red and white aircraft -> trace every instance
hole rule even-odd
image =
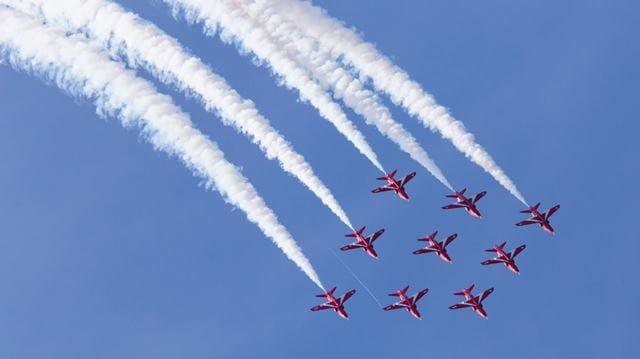
[[[439,231],[435,231],[430,235],[428,235],[423,238],[417,239],[419,241],[424,241],[429,242],[429,247],[423,248],[413,251],[413,254],[416,255],[433,252],[437,253],[440,258],[447,262],[451,263],[451,259],[447,252],[446,248],[453,240],[457,238],[457,233],[452,234],[443,241],[439,242],[434,239]]]
[[[540,205],[540,203],[535,204],[537,205],[532,206],[527,209],[519,212],[522,213],[527,213],[531,214],[531,218],[520,222],[516,223],[516,226],[521,226],[533,224],[538,224],[546,231],[553,234],[554,230],[550,224],[549,219],[560,207],[560,205],[557,205],[548,210],[548,212],[542,213],[538,212],[538,208]]]
[[[503,250],[503,249],[506,244],[506,241],[501,244],[493,247],[493,248],[485,250],[487,252],[492,252],[497,253],[497,257],[481,262],[482,265],[487,265],[499,263],[503,263],[508,269],[517,274],[520,274],[519,269],[516,264],[514,258],[526,248],[526,245],[522,245],[518,247],[514,250],[508,253]]]
[[[390,191],[394,191],[401,198],[405,200],[409,200],[409,197],[405,191],[404,187],[409,181],[415,177],[416,172],[412,172],[399,181],[394,178],[397,171],[396,169],[390,173],[388,173],[383,177],[375,178],[381,180],[386,180],[388,183],[388,185],[374,189],[370,192],[375,193]]]
[[[419,292],[415,296],[407,297],[406,293],[410,286],[406,286],[406,287],[393,293],[389,294],[389,296],[393,296],[400,297],[400,301],[382,308],[386,311],[404,308],[417,319],[421,319],[421,315],[416,306],[416,303],[429,291],[428,287]]]
[[[348,315],[344,308],[344,303],[357,291],[354,289],[347,292],[341,297],[337,298],[334,297],[333,294],[337,287],[333,287],[333,288],[326,292],[322,294],[316,295],[316,297],[326,298],[327,302],[313,307],[309,310],[314,311],[318,311],[323,310],[332,309],[339,315],[344,319],[348,319]]]
[[[358,240],[356,242],[345,245],[339,249],[343,251],[350,250],[360,248],[364,250],[368,254],[372,257],[377,259],[378,255],[373,247],[373,243],[377,238],[383,234],[385,230],[381,229],[376,232],[371,236],[365,237],[362,234],[365,228],[364,226],[358,230],[350,234],[346,234],[345,237],[354,237]]]
[[[458,203],[446,205],[441,208],[446,209],[463,208],[471,215],[476,217],[481,218],[481,214],[476,207],[475,203],[485,196],[487,192],[485,191],[481,192],[470,198],[465,197],[464,195],[466,188],[458,192],[457,191],[452,195],[446,195],[446,197],[451,198],[456,198]]]
[[[458,309],[470,307],[479,315],[484,318],[488,318],[486,313],[483,307],[482,303],[494,290],[494,288],[490,288],[486,290],[479,296],[474,296],[472,293],[474,286],[473,284],[468,288],[464,289],[460,292],[452,293],[455,295],[460,295],[465,296],[465,301],[455,304],[449,307],[449,309]]]

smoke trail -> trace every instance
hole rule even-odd
[[[42,16],[47,22],[51,22],[73,31],[84,29],[90,32],[90,36],[103,46],[108,47],[118,55],[124,55],[131,66],[144,66],[156,77],[164,82],[175,86],[185,93],[196,95],[206,109],[217,113],[225,124],[246,135],[257,145],[269,159],[277,159],[284,170],[292,174],[306,186],[344,223],[353,230],[351,222],[331,192],[315,174],[310,165],[257,110],[252,102],[243,98],[198,58],[190,54],[175,40],[154,25],[123,9],[118,5],[110,1],[100,0],[67,0],[56,2],[41,0],[0,0],[0,3],[4,3],[33,14]]]
[[[6,58],[13,67],[33,73],[52,82],[72,95],[93,100],[101,116],[117,116],[125,127],[139,127],[155,148],[180,158],[193,173],[205,179],[208,188],[218,190],[226,201],[244,211],[248,219],[255,224],[318,286],[324,290],[317,274],[295,241],[247,180],[234,165],[225,160],[223,152],[216,145],[193,127],[189,118],[165,95],[159,94],[151,84],[123,68],[120,64],[111,61],[96,48],[74,37],[67,37],[16,11],[0,6],[0,57]]]
[[[225,0],[216,1],[202,0],[162,0],[170,5],[175,13],[183,13],[188,20],[202,23],[208,36],[215,33],[218,23],[222,28],[221,38],[227,42],[236,42],[242,51],[252,52],[257,59],[268,64],[274,72],[281,76],[283,82],[287,87],[297,89],[302,100],[309,102],[317,109],[322,117],[329,121],[366,157],[381,171],[385,172],[376,155],[363,136],[348,119],[338,104],[332,101],[329,95],[303,70],[298,67],[296,63],[288,58],[284,52],[273,44],[267,32],[252,20],[242,15],[242,11]]]
[[[394,142],[449,189],[454,190],[440,169],[412,135],[399,123],[395,121],[387,107],[381,104],[377,95],[364,87],[361,81],[355,78],[326,53],[319,50],[315,39],[305,35],[293,24],[275,12],[272,7],[273,1],[261,1],[249,2],[245,0],[239,1],[251,17],[255,18],[269,31],[271,36],[279,40],[279,47],[288,49],[290,54],[303,68],[311,73],[323,86],[332,88],[336,97],[340,98],[359,115],[363,116],[367,124],[373,125],[383,134]]]
[[[364,42],[355,32],[327,14],[323,9],[313,6],[310,2],[294,0],[274,0],[278,13],[294,23],[302,30],[319,41],[324,50],[329,53],[336,59],[340,59],[353,66],[364,76],[370,78],[377,90],[387,93],[395,104],[404,107],[409,114],[418,118],[423,125],[433,131],[438,131],[442,137],[451,141],[455,147],[471,160],[480,166],[521,202],[526,204],[526,201],[515,185],[484,149],[476,143],[473,135],[466,130],[462,122],[454,119],[446,108],[437,104],[432,96],[424,91],[418,83],[410,79],[409,75],[376,50],[374,45]]]

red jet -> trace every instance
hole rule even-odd
[[[537,204],[527,209],[519,212],[522,213],[530,213],[532,217],[530,219],[526,220],[516,223],[516,226],[521,226],[533,224],[538,224],[546,231],[553,234],[554,230],[550,224],[549,219],[560,207],[560,205],[557,205],[548,210],[548,212],[542,213],[538,212],[538,207],[541,205],[538,202]]]
[[[365,238],[362,234],[365,228],[364,226],[357,231],[350,234],[346,234],[345,237],[354,237],[358,240],[356,242],[345,245],[339,249],[343,251],[361,248],[368,254],[372,257],[377,259],[378,255],[373,247],[373,243],[377,238],[383,234],[385,230],[381,229],[376,232],[372,235]]]
[[[406,293],[410,286],[406,286],[403,290],[399,290],[394,293],[389,294],[389,296],[393,296],[400,297],[400,301],[382,308],[386,311],[405,308],[411,314],[417,319],[421,319],[421,315],[416,306],[416,304],[430,289],[426,288],[415,295],[411,297],[407,297]]]
[[[481,295],[477,296],[473,296],[471,292],[474,287],[473,283],[469,288],[464,289],[460,292],[453,293],[456,295],[460,295],[465,296],[465,301],[455,304],[449,307],[449,309],[458,309],[470,307],[479,315],[484,318],[488,318],[487,314],[484,310],[482,303],[494,290],[494,288],[490,288],[484,291]]]
[[[355,294],[356,290],[354,289],[346,293],[342,297],[336,298],[332,295],[336,289],[334,286],[333,288],[323,294],[316,295],[316,297],[325,298],[327,299],[327,302],[313,307],[309,310],[313,311],[317,311],[331,309],[335,310],[335,312],[343,318],[348,320],[348,315],[344,308],[344,304],[349,298]]]
[[[370,192],[375,193],[390,191],[394,191],[401,198],[408,201],[409,197],[405,191],[404,187],[409,181],[415,177],[416,172],[412,172],[399,181],[394,178],[397,170],[395,170],[390,173],[388,173],[383,177],[375,178],[381,180],[386,180],[388,183],[388,185],[381,187],[375,189]]]
[[[429,242],[429,247],[423,248],[413,251],[413,254],[416,255],[433,252],[437,253],[440,258],[449,263],[451,263],[451,259],[447,252],[446,248],[453,240],[457,238],[457,234],[455,233],[446,238],[444,241],[439,242],[434,239],[439,231],[435,231],[430,235],[428,235],[423,238],[417,239],[419,241],[424,241]]]
[[[474,197],[470,198],[465,197],[464,195],[466,188],[458,192],[456,192],[452,195],[446,195],[446,197],[451,198],[456,198],[458,203],[447,205],[442,207],[442,209],[446,209],[463,208],[471,215],[476,217],[481,218],[481,214],[476,207],[475,203],[485,196],[487,192],[485,191],[478,193]]]
[[[514,258],[521,252],[526,248],[526,245],[521,245],[511,252],[507,253],[503,251],[506,241],[501,244],[493,247],[493,248],[485,250],[487,252],[492,252],[497,253],[497,257],[481,262],[482,265],[487,265],[499,263],[504,263],[505,266],[514,273],[519,274],[519,269],[516,264]]]

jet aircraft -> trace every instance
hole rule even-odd
[[[526,248],[526,245],[522,245],[518,247],[514,250],[508,253],[504,251],[504,246],[506,245],[506,241],[501,244],[493,247],[493,248],[485,250],[487,252],[492,252],[497,253],[497,257],[481,262],[482,265],[489,265],[499,263],[503,263],[508,269],[517,274],[521,273],[520,272],[516,264],[514,258]]]
[[[349,298],[355,294],[356,290],[354,289],[345,293],[342,297],[336,298],[333,295],[337,287],[333,287],[333,288],[326,292],[322,294],[316,295],[316,297],[325,298],[327,299],[327,302],[313,307],[309,310],[314,311],[318,311],[323,310],[332,309],[339,315],[344,319],[348,319],[348,315],[344,308],[344,304]]]
[[[417,239],[419,241],[424,241],[429,242],[429,246],[424,248],[413,251],[413,254],[416,255],[433,252],[437,253],[440,258],[447,262],[451,263],[451,259],[447,252],[446,248],[453,240],[457,238],[457,233],[452,234],[443,241],[439,242],[434,239],[439,231],[435,231],[430,235]]]
[[[389,294],[389,296],[395,296],[400,298],[400,301],[386,306],[383,309],[386,311],[398,309],[405,309],[412,315],[417,319],[421,319],[421,315],[417,308],[416,303],[429,291],[428,287],[419,292],[415,296],[407,297],[406,293],[410,286],[406,286],[406,287],[393,293]]]
[[[346,234],[345,237],[354,237],[357,241],[353,243],[344,246],[339,249],[343,251],[350,250],[360,248],[364,250],[368,254],[372,257],[377,259],[378,255],[373,247],[373,243],[377,238],[383,234],[385,230],[381,229],[376,232],[371,236],[365,237],[362,234],[365,228],[364,226],[357,231],[350,234]]]
[[[484,318],[488,318],[487,314],[484,309],[482,303],[494,290],[494,288],[490,288],[484,291],[481,295],[475,296],[472,293],[474,286],[473,284],[468,288],[464,289],[460,292],[457,292],[453,295],[459,295],[464,296],[466,300],[462,302],[453,305],[448,308],[453,310],[457,309],[466,308],[468,307],[471,308],[479,315]]]
[[[390,173],[388,173],[383,177],[375,178],[381,180],[385,180],[389,183],[385,186],[374,189],[370,192],[375,193],[390,191],[394,191],[401,199],[409,201],[409,197],[406,192],[404,187],[409,181],[415,177],[416,172],[412,172],[399,181],[394,178],[397,171],[396,169]]]
[[[527,213],[531,214],[531,218],[520,222],[516,223],[516,226],[523,226],[533,224],[538,224],[543,229],[549,233],[553,234],[555,229],[549,224],[549,219],[560,207],[560,205],[557,205],[548,210],[548,212],[541,213],[537,211],[541,203],[537,203],[536,205],[532,206],[527,209],[519,212],[522,213]]]
[[[442,209],[448,209],[463,208],[471,215],[476,217],[481,218],[481,214],[476,207],[476,203],[482,198],[486,195],[486,191],[481,192],[470,198],[465,197],[464,195],[466,188],[460,191],[456,191],[453,195],[447,195],[444,197],[454,198],[458,201],[456,203],[447,205],[442,207]]]

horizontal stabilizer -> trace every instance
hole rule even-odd
[[[317,295],[315,296],[318,297],[326,297],[333,294],[335,291],[337,287],[333,287],[325,293]]]

